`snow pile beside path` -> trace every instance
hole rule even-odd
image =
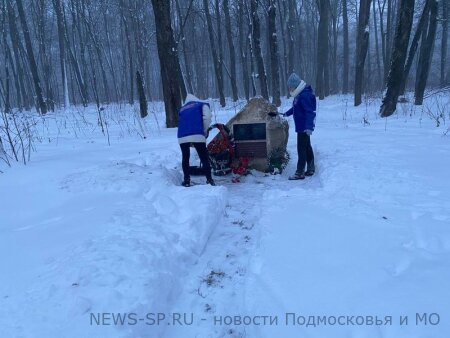
[[[9,223],[1,225],[5,236],[2,254],[12,250],[17,271],[23,262],[23,269],[31,268],[20,277],[12,276],[0,284],[2,303],[0,310],[1,326],[5,337],[136,337],[149,334],[157,336],[160,328],[143,325],[113,325],[113,320],[106,320],[111,325],[97,325],[96,320],[105,313],[133,313],[144,318],[148,312],[169,311],[182,289],[183,278],[201,254],[211,234],[223,215],[227,201],[227,188],[200,185],[187,189],[177,185],[182,181],[179,171],[167,167],[170,150],[162,155],[152,154],[133,159],[114,161],[97,158],[101,164],[80,168],[69,174],[61,173],[51,180],[45,182],[32,193],[59,197],[61,205],[56,208],[47,208],[53,201],[44,201],[40,205],[30,205],[30,217],[35,223],[39,218],[44,220],[35,226],[23,227],[28,221],[16,221],[10,212],[4,215]],[[27,253],[17,252],[17,240],[27,239]],[[35,172],[50,170],[44,163]],[[55,218],[55,209],[59,210],[61,217]],[[48,244],[44,247],[40,244],[44,238]],[[34,260],[26,255],[40,257]],[[14,277],[19,283],[14,286]]]

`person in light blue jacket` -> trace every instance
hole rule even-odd
[[[294,98],[293,105],[284,115],[289,116],[293,115],[297,137],[297,142],[298,160],[296,173],[288,178],[291,180],[305,179],[305,176],[311,176],[315,174],[314,154],[311,144],[310,137],[315,129],[316,107],[316,98],[310,85],[306,84],[296,73],[292,73],[288,79],[288,88],[291,96]],[[307,166],[306,173],[305,170],[305,166]]]
[[[183,186],[188,187],[191,185],[189,169],[190,151],[191,144],[195,148],[202,163],[203,170],[207,180],[207,184],[216,185],[211,175],[211,170],[206,143],[207,132],[211,122],[211,114],[210,107],[208,103],[200,100],[192,94],[188,94],[184,104],[179,110],[178,139],[182,153],[182,166],[184,178],[182,184]]]

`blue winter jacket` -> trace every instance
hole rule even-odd
[[[202,102],[198,102],[192,101],[187,103],[180,109],[179,114],[178,134],[178,138],[194,135],[201,135],[205,136],[205,132],[203,124],[203,106],[207,104],[209,108],[209,104]]]
[[[315,127],[316,109],[316,98],[310,85],[307,85],[294,99],[293,103],[293,107],[286,112],[286,116],[294,115],[294,120],[297,133],[301,133],[307,130],[313,131]]]

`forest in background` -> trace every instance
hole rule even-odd
[[[187,91],[204,98],[218,97],[223,107],[227,96],[234,100],[261,95],[279,105],[281,96],[287,95],[286,79],[293,70],[312,85],[320,98],[339,93],[355,93],[355,105],[360,104],[364,95],[379,95],[387,87],[393,87],[395,102],[404,89],[416,91],[416,104],[422,104],[425,88],[447,88],[450,82],[448,51],[449,0],[372,0],[169,0],[0,0],[0,104],[5,113],[12,109],[27,110],[35,107],[43,114],[58,107],[94,103],[101,105],[116,102],[133,103],[145,94],[148,100],[165,100],[168,126],[176,126],[177,118],[175,113]]]

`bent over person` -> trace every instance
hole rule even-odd
[[[206,143],[207,131],[211,122],[211,111],[208,103],[200,100],[192,94],[188,94],[186,98],[185,103],[181,108],[179,112],[178,139],[182,154],[182,166],[184,178],[182,184],[183,186],[188,187],[191,185],[189,169],[190,151],[191,144],[196,150],[201,161],[202,165],[207,181],[206,183],[212,185],[216,185],[211,175],[211,170]]]
[[[293,107],[288,110],[284,115],[289,116],[293,115],[295,124],[295,128],[297,135],[297,144],[298,158],[297,169],[294,175],[289,177],[290,180],[296,180],[303,179],[307,176],[312,176],[315,172],[314,155],[310,138],[315,128],[316,108],[316,98],[310,85],[309,85],[299,77],[296,73],[292,73],[288,80],[288,87],[290,94],[294,99],[293,103]]]

